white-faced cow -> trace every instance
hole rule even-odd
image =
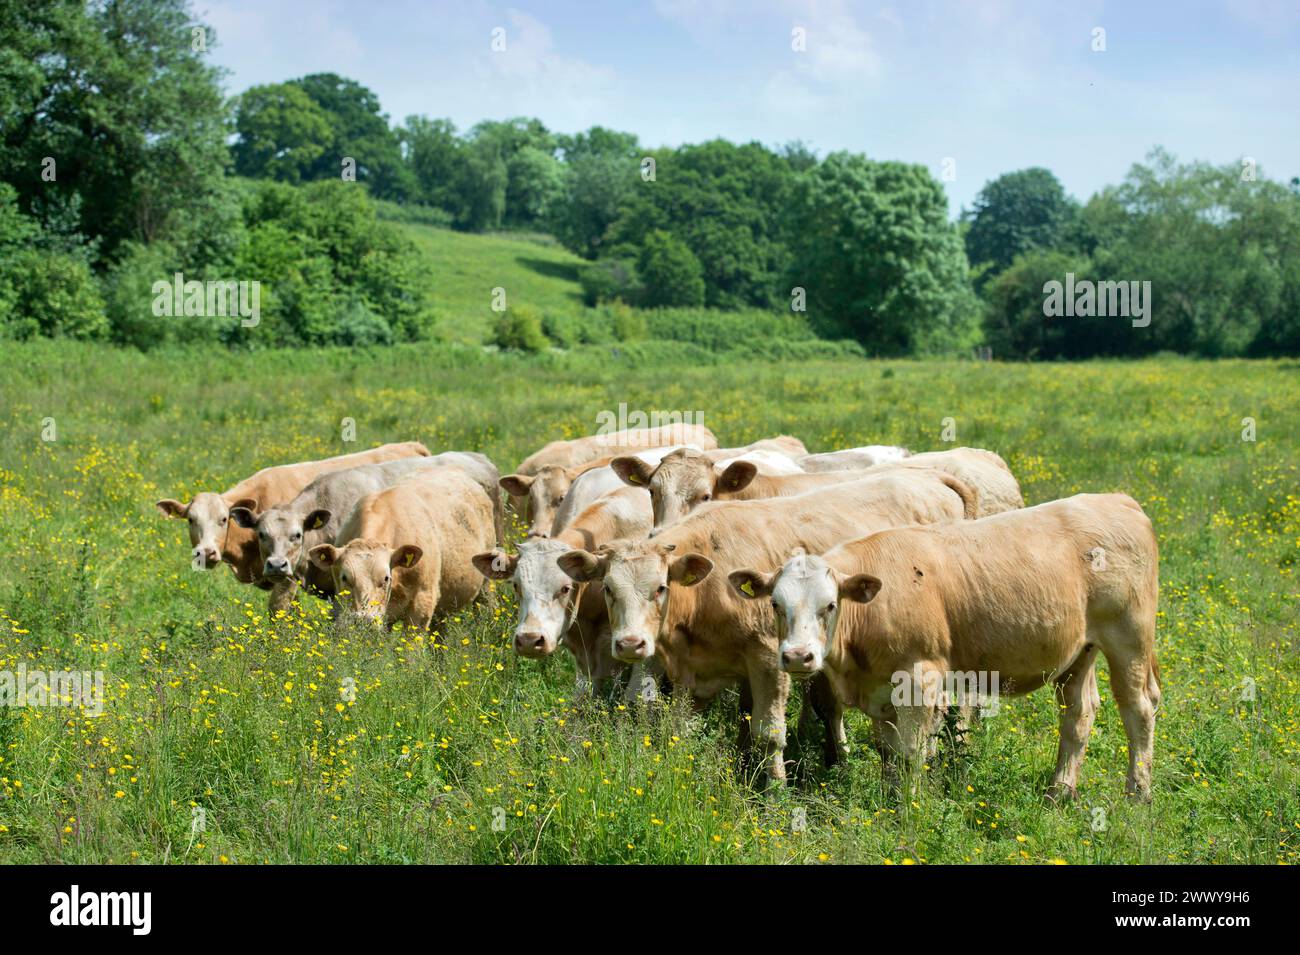
[[[1108,658],[1110,682],[1129,742],[1128,792],[1149,798],[1154,716],[1161,695],[1154,647],[1158,591],[1158,551],[1152,525],[1136,501],[1124,494],[1082,494],[969,522],[887,530],[840,545],[819,556],[798,556],[773,573],[744,568],[729,575],[735,592],[756,605],[776,607],[781,669],[794,675],[828,674],[840,700],[871,715],[896,777],[898,761],[915,768],[940,710],[954,694],[1015,695],[1053,683],[1060,712],[1059,758],[1048,791],[1055,798],[1072,797],[1099,700],[1094,664],[1098,650]]]
[[[533,538],[523,541],[514,556],[498,550],[477,554],[473,559],[474,566],[487,579],[512,582],[520,602],[513,646],[519,655],[529,658],[546,658],[562,644],[576,659],[579,698],[593,692],[604,694],[629,666],[610,654],[608,617],[600,583],[576,583],[559,568],[557,558],[575,549],[592,550],[619,538],[643,538],[650,529],[650,509],[645,494],[622,486],[589,505],[566,529],[553,538]],[[641,661],[632,667],[626,694],[630,698],[645,698],[653,693],[653,675]]]
[[[871,476],[795,497],[706,504],[650,541],[618,540],[599,551],[573,550],[557,558],[561,568],[577,582],[602,582],[609,616],[611,651],[616,658],[631,663],[658,657],[674,685],[706,700],[739,681],[752,698],[752,736],[763,747],[767,772],[784,779],[785,710],[790,682],[780,666],[770,606],[740,599],[727,584],[727,572],[745,567],[780,564],[793,549],[824,550],[841,541],[866,532],[903,524],[962,519],[974,515],[975,499],[970,489],[954,477],[929,470]],[[837,712],[826,716],[839,746],[844,733]],[[742,720],[742,748],[750,744],[749,724]]]

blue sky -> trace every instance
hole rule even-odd
[[[451,118],[463,129],[484,118],[537,116],[554,130],[569,132],[600,125],[636,132],[646,145],[674,145],[717,137],[775,145],[800,138],[823,154],[838,148],[928,165],[939,178],[946,158],[954,159],[955,179],[944,183],[954,215],[996,174],[1034,165],[1047,166],[1080,199],[1117,181],[1157,143],[1179,156],[1225,163],[1252,156],[1262,174],[1284,180],[1300,173],[1300,0],[1191,0],[1187,2],[1004,0],[859,2],[788,2],[784,0],[651,0],[636,2],[510,4],[461,0],[195,0],[195,11],[218,32],[212,58],[229,70],[228,93],[328,69],[373,88],[394,122],[414,113]],[[504,28],[505,51],[491,50],[493,29]],[[1095,28],[1104,29],[1105,51],[1093,51]],[[793,29],[803,30],[805,50],[792,50]]]

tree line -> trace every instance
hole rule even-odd
[[[226,321],[172,323],[150,313],[149,285],[174,274],[256,278],[268,285],[267,321],[254,340],[271,344],[379,343],[428,337],[436,321],[425,297],[427,267],[404,234],[378,219],[369,196],[410,219],[467,231],[520,230],[548,233],[585,260],[579,274],[588,305],[782,311],[801,316],[819,337],[854,340],[870,355],[967,353],[980,344],[1005,358],[1076,358],[1172,351],[1210,356],[1296,354],[1300,344],[1300,188],[1268,179],[1250,163],[1218,167],[1154,151],[1122,181],[1079,203],[1045,168],[1014,171],[987,183],[973,206],[952,223],[942,185],[925,166],[838,152],[821,157],[801,141],[778,147],[718,140],[651,149],[634,134],[598,126],[575,134],[552,131],[536,118],[484,121],[462,131],[449,120],[414,115],[394,124],[373,92],[353,79],[326,72],[252,88],[227,99],[207,51],[217,38],[194,19],[186,0],[58,0],[36,5],[0,2],[0,141],[0,334],[103,337],[143,347],[193,337],[252,342],[255,337]],[[1116,315],[1047,316],[1044,290],[1068,276],[1080,282],[1151,282],[1151,322],[1140,328]]]

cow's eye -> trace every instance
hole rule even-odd
[[[391,579],[391,575],[386,575],[383,581],[385,585],[389,584]]]
[[[563,494],[555,499],[553,503],[556,507],[563,502],[564,498]]]
[[[302,536],[301,532],[296,532],[293,536],[293,540],[299,540],[303,537]]]
[[[221,525],[226,525],[228,521],[228,518],[223,517],[220,522]]]
[[[836,606],[835,602],[831,602],[826,606],[826,611],[829,613],[834,611]]]
[[[771,603],[773,610],[779,613],[780,611],[780,607],[776,600],[772,600]]]
[[[561,587],[559,592],[561,596],[566,595],[570,592],[571,588],[568,584]]]
[[[658,586],[655,592],[656,596],[662,596],[667,590],[666,584],[662,584]]]

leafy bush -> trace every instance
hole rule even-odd
[[[634,260],[613,256],[579,268],[579,280],[582,286],[584,303],[591,306],[614,301],[621,301],[634,305],[641,299],[642,289]]]
[[[646,235],[637,264],[637,272],[642,288],[640,302],[648,307],[669,306],[703,306],[705,296],[705,286],[700,261],[684,243],[667,232],[655,230]]]
[[[0,283],[0,327],[6,337],[26,339],[36,335],[90,339],[104,338],[108,330],[103,301],[96,283],[85,260],[77,255],[33,250],[23,250],[0,263]]]
[[[492,341],[501,348],[529,352],[539,352],[547,350],[550,344],[542,328],[542,316],[539,310],[526,304],[512,305],[502,313],[497,323]]]

